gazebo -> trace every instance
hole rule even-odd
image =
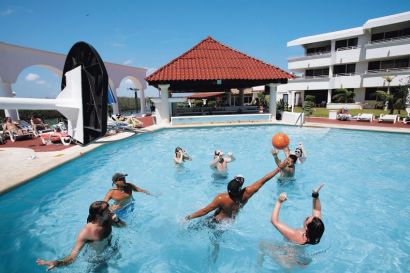
[[[277,85],[287,83],[287,80],[294,76],[281,69],[249,56],[236,50],[224,45],[209,36],[183,54],[162,67],[146,78],[146,82],[160,90],[161,98],[154,101],[159,115],[159,123],[169,124],[171,112],[170,102],[175,102],[181,100],[178,98],[171,98],[170,93],[225,92],[235,89],[239,89],[240,104],[243,104],[243,97],[244,89],[260,85],[265,85],[270,94],[270,113],[276,113],[276,97]],[[275,114],[271,117],[275,120]]]

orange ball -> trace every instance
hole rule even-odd
[[[276,133],[272,138],[272,145],[277,149],[283,149],[289,145],[289,138],[286,134],[282,133]]]

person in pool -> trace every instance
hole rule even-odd
[[[110,206],[111,211],[115,212],[120,209],[132,202],[133,198],[132,197],[132,191],[144,193],[148,195],[152,195],[151,193],[131,183],[127,183],[125,178],[128,174],[119,173],[115,173],[112,178],[112,183],[116,187],[108,191],[104,198],[105,203],[111,201],[109,200],[114,200],[114,204]]]
[[[282,169],[281,173],[281,177],[286,178],[290,178],[294,177],[295,173],[295,169],[296,167],[295,165],[298,160],[302,163],[306,160],[307,156],[302,144],[300,142],[294,152],[290,152],[290,150],[288,146],[283,149],[283,151],[286,157],[284,161],[285,163],[286,161],[286,166]],[[277,165],[278,166],[280,165],[281,161],[278,156],[278,150],[274,149],[273,148],[272,153],[272,154]]]
[[[89,208],[89,214],[87,219],[87,223],[79,233],[75,244],[69,255],[60,260],[48,261],[41,259],[37,259],[37,264],[47,266],[47,271],[48,271],[60,266],[65,266],[74,262],[79,253],[86,243],[90,244],[97,251],[101,251],[110,245],[112,226],[119,227],[125,226],[125,223],[109,210],[109,204],[104,201],[96,201],[91,204]]]
[[[186,152],[185,150],[180,147],[178,147],[175,149],[175,153],[174,162],[177,164],[181,164],[186,161],[189,160],[191,161],[192,159]]]
[[[235,160],[235,158],[232,153],[229,153],[225,156],[223,152],[218,150],[217,149],[214,153],[214,160],[211,162],[210,167],[215,170],[216,174],[220,175],[227,176],[227,171],[228,163],[229,163]]]
[[[279,214],[282,203],[287,200],[287,196],[284,192],[280,194],[277,200],[271,217],[271,221],[274,226],[284,237],[293,242],[300,245],[311,244],[313,245],[319,243],[325,229],[324,225],[321,219],[321,204],[319,198],[319,192],[323,186],[323,184],[316,189],[312,191],[313,205],[312,215],[307,217],[304,221],[303,228],[296,229],[289,227],[283,223],[279,221]]]
[[[274,170],[266,174],[266,175],[249,186],[242,188],[243,184],[245,180],[243,176],[239,175],[235,176],[228,184],[226,193],[221,193],[216,196],[212,202],[203,208],[185,217],[186,220],[189,220],[203,216],[207,214],[212,211],[216,211],[215,212],[211,221],[215,223],[219,223],[224,220],[228,220],[234,218],[238,212],[259,189],[268,181],[280,172],[280,166]]]

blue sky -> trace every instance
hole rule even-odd
[[[300,37],[361,26],[369,19],[404,12],[410,10],[410,1],[394,0],[382,0],[306,1],[233,0],[129,1],[79,1],[75,0],[67,1],[44,0],[42,1],[0,0],[0,41],[7,43],[66,54],[74,43],[81,40],[89,43],[95,47],[104,61],[147,68],[151,71],[155,70],[186,51],[209,35],[220,42],[254,57],[287,70],[287,57],[302,55],[301,47],[287,47],[286,42]],[[43,68],[29,67],[21,73],[13,89],[19,97],[54,97],[59,93],[60,79]],[[132,96],[131,92],[126,90],[127,84],[125,80],[121,86],[120,95]],[[150,88],[148,95],[158,95],[156,89]]]

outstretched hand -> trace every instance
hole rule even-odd
[[[48,261],[40,259],[37,259],[36,263],[39,265],[46,265],[47,267],[46,271],[49,271],[53,269],[57,266],[57,261]]]
[[[271,152],[273,156],[276,156],[277,155],[279,151],[274,148],[273,148]]]
[[[324,185],[325,184],[321,184],[319,187],[314,190],[313,189],[313,193],[319,193],[319,192]]]
[[[287,193],[283,192],[279,195],[278,200],[281,204],[282,203],[288,199],[286,194]]]

